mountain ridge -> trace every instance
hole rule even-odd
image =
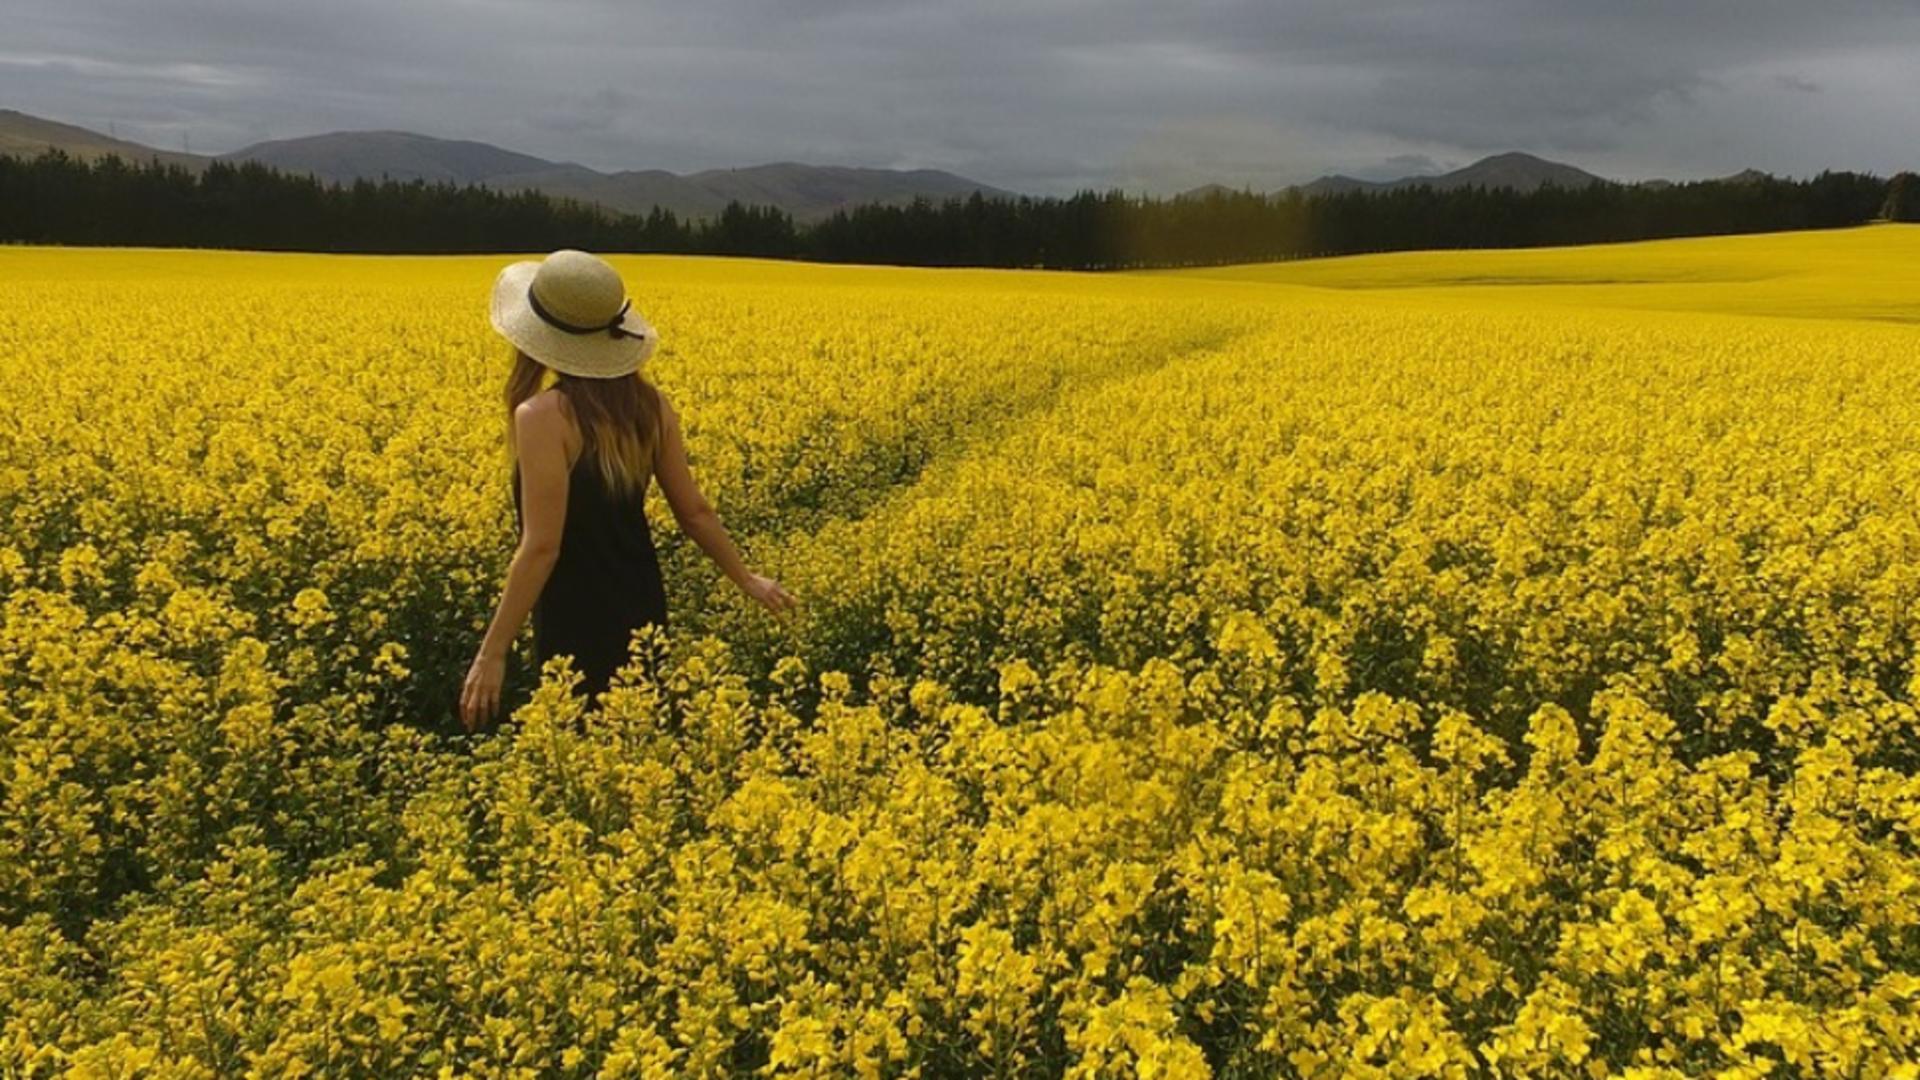
[[[818,221],[836,210],[867,204],[900,204],[917,197],[937,199],[979,192],[992,198],[1016,193],[941,170],[815,165],[794,161],[708,169],[682,175],[658,168],[602,172],[572,161],[553,161],[475,140],[447,139],[394,129],[331,132],[258,142],[216,156],[168,151],[10,109],[0,109],[0,154],[29,157],[52,145],[89,162],[110,153],[141,163],[153,158],[201,173],[211,162],[237,163],[255,161],[287,173],[312,175],[323,182],[348,184],[360,179],[478,184],[500,191],[532,190],[621,213],[645,215],[657,206],[683,217],[715,217],[731,200],[779,207],[800,222]]]
[[[481,185],[504,192],[531,190],[620,213],[645,215],[657,206],[683,217],[714,217],[731,201],[780,207],[801,223],[817,222],[839,209],[868,204],[900,204],[918,196],[938,200],[979,192],[987,197],[1013,197],[1020,194],[941,170],[825,165],[783,160],[754,165],[708,168],[683,175],[655,167],[604,172],[573,161],[553,161],[476,140],[442,138],[389,128],[334,132],[259,142],[215,156],[169,151],[0,107],[0,154],[26,156],[53,145],[87,161],[111,152],[137,162],[154,158],[198,172],[210,163],[256,161],[287,173],[304,173],[334,184],[381,178]],[[1574,188],[1615,182],[1571,165],[1519,151],[1491,155],[1449,172],[1373,181],[1336,173],[1267,193],[1211,182],[1174,194],[1175,200],[1198,200],[1214,195],[1297,193],[1310,197],[1358,191],[1381,192],[1424,186],[1443,191],[1472,186],[1535,191],[1547,185]],[[1752,183],[1770,177],[1751,167],[1721,180]],[[1671,187],[1670,180],[1643,180],[1640,187]]]
[[[1462,168],[1443,173],[1410,175],[1390,180],[1371,181],[1342,174],[1327,174],[1307,183],[1290,185],[1268,194],[1282,195],[1293,190],[1307,197],[1338,194],[1354,191],[1380,192],[1424,186],[1444,191],[1473,186],[1488,188],[1508,187],[1529,193],[1549,184],[1566,188],[1615,183],[1657,189],[1673,187],[1675,182],[1663,179],[1618,182],[1570,165],[1515,150],[1482,158]],[[1203,199],[1214,194],[1239,194],[1249,190],[1209,182],[1179,193],[1175,199]],[[1774,179],[1771,174],[1748,167],[1739,172],[1711,179],[1721,183],[1748,184]]]
[[[1279,189],[1278,194],[1294,191],[1308,197],[1359,192],[1381,192],[1424,186],[1443,191],[1476,186],[1486,188],[1510,187],[1527,193],[1548,185],[1573,188],[1610,181],[1574,166],[1518,151],[1511,151],[1484,157],[1464,167],[1443,173],[1410,175],[1390,180],[1366,180],[1338,173],[1325,175],[1308,182]],[[1231,190],[1219,184],[1206,184],[1181,193],[1180,197],[1203,198],[1210,192]]]
[[[1518,151],[1511,151],[1482,158],[1462,168],[1434,175],[1415,175],[1387,181],[1369,181],[1340,176],[1323,177],[1301,187],[1304,194],[1336,193],[1347,190],[1382,191],[1424,186],[1443,191],[1469,187],[1506,188],[1530,192],[1549,185],[1566,188],[1578,188],[1606,182],[1603,178],[1574,166]]]
[[[47,146],[58,146],[73,155],[89,160],[114,152],[125,158],[143,162],[151,157],[197,170],[204,167],[206,156],[158,149],[104,134],[85,128],[32,115],[12,109],[0,108],[0,154],[15,156],[31,156]]]

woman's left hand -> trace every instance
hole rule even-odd
[[[461,719],[468,732],[472,732],[482,720],[491,720],[498,706],[504,678],[504,657],[493,657],[481,652],[473,659],[466,676],[461,699]]]

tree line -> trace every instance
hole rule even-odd
[[[1306,195],[1294,189],[1275,195],[1215,190],[1202,197],[1163,198],[1085,191],[1066,197],[967,197],[856,206],[804,226],[780,208],[732,203],[710,218],[684,218],[657,206],[645,215],[617,213],[535,191],[498,191],[483,185],[361,179],[342,185],[252,162],[212,162],[200,173],[158,159],[134,164],[110,154],[88,162],[51,147],[32,159],[0,156],[0,242],[366,253],[470,253],[578,248],[606,253],[643,252],[736,255],[910,265],[1104,269],[1196,265],[1417,249],[1537,246],[1845,226],[1875,219],[1920,220],[1920,185],[1906,172],[1888,180],[1868,174],[1827,171],[1805,181],[1765,177],[1653,185],[1436,190],[1429,186]]]

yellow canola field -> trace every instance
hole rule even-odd
[[[804,600],[797,622],[777,625],[732,592],[651,499],[672,610],[660,683],[633,678],[577,733],[562,671],[513,670],[519,712],[478,739],[456,735],[448,714],[514,544],[503,438],[505,349],[485,323],[485,291],[506,258],[360,258],[214,252],[0,248],[0,1002],[0,1071],[8,1075],[866,1076],[1920,1076],[1920,729],[1913,652],[1920,594],[1920,227],[1538,251],[1427,253],[1128,275],[832,267],[728,259],[613,257],[664,342],[649,372],[683,411],[694,470],[751,560]]]
[[[1308,286],[1361,292],[1390,291],[1403,299],[1425,298],[1447,306],[1468,298],[1478,303],[1726,312],[1744,314],[1920,323],[1920,242],[1910,227],[1875,224],[1858,228],[1522,250],[1425,251],[1160,272],[1183,278]]]

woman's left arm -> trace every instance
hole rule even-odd
[[[482,720],[491,719],[498,707],[508,649],[538,598],[558,558],[566,510],[568,479],[564,445],[564,420],[551,396],[522,403],[515,411],[515,434],[519,452],[523,529],[499,603],[464,683],[461,701],[461,720],[469,732]]]

